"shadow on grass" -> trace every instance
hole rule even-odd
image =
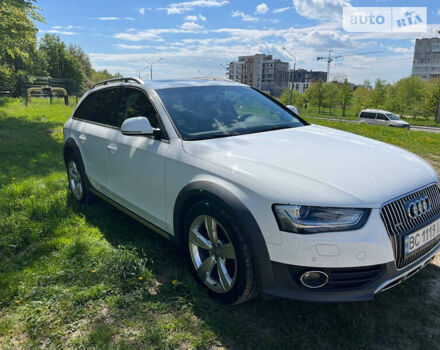
[[[162,283],[156,294],[143,296],[143,303],[160,306],[168,312],[180,313],[183,307],[189,307],[194,315],[228,348],[330,348],[415,347],[436,347],[440,338],[439,330],[435,327],[439,323],[440,306],[438,300],[439,294],[433,286],[440,278],[440,268],[432,264],[417,275],[394,289],[378,295],[371,302],[322,304],[298,302],[280,299],[262,300],[259,296],[246,303],[236,306],[224,306],[213,301],[191,279],[179,250],[164,239],[106,203],[100,201],[93,207],[84,208],[84,214],[88,223],[99,228],[109,241],[116,245],[120,244],[134,246],[145,253],[156,279]],[[142,304],[134,306],[124,304],[123,309],[115,308],[111,310],[113,314],[111,328],[115,330],[131,322],[143,322],[144,326],[134,339],[120,341],[119,347],[138,348],[147,346],[167,347],[162,342],[167,336],[147,308],[143,309]],[[181,288],[173,288],[170,283],[173,277],[183,281]],[[105,330],[107,336],[110,325],[98,325]]]
[[[0,165],[1,169],[0,178],[0,188],[14,181],[37,175],[38,176],[46,175],[55,170],[62,170],[64,166],[62,162],[62,144],[56,140],[51,134],[51,130],[59,125],[50,122],[36,121],[30,121],[23,118],[15,118],[9,117],[5,114],[0,112]]]

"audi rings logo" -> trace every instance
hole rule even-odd
[[[415,219],[419,217],[424,214],[428,213],[431,209],[431,202],[428,196],[424,196],[424,197],[419,198],[408,203],[407,206],[407,211],[408,215],[411,219]]]

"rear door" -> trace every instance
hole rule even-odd
[[[75,112],[73,119],[75,124],[73,128],[76,132],[76,140],[80,149],[83,159],[87,176],[93,186],[101,192],[107,194],[109,187],[109,178],[106,163],[106,148],[111,132],[114,128],[110,122],[114,117],[113,114],[116,104],[119,100],[118,96],[120,92],[120,88],[115,88],[103,89],[92,93],[88,95]]]
[[[112,131],[112,136],[108,143],[107,156],[107,167],[109,171],[112,196],[117,202],[156,225],[165,228],[165,198],[164,177],[165,159],[170,143],[164,139],[157,139],[151,136],[126,136],[116,129]],[[142,116],[147,117],[154,128],[163,128],[160,123],[155,109],[144,91],[136,88],[124,87],[121,99],[118,128],[126,118]]]

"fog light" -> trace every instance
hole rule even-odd
[[[321,271],[308,271],[302,275],[300,279],[302,284],[308,288],[320,288],[324,286],[328,283],[328,275]]]

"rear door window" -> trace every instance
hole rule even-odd
[[[88,96],[86,98],[77,109],[73,117],[79,119],[110,126],[116,127],[120,127],[119,122],[123,113],[121,106],[121,88],[116,87],[116,88],[105,89],[94,92]]]

